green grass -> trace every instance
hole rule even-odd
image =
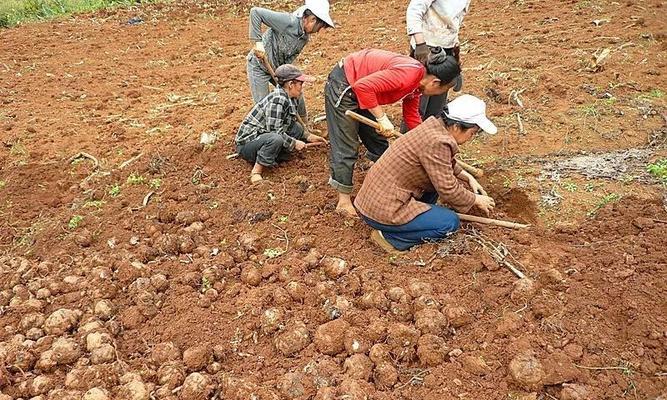
[[[621,200],[621,195],[614,193],[610,193],[601,198],[595,205],[593,209],[588,212],[587,215],[590,218],[595,217],[599,211],[607,205],[614,202]]]
[[[43,20],[65,15],[76,13],[89,12],[104,8],[128,6],[144,3],[154,2],[156,0],[0,0],[0,28],[8,28],[25,22]]]
[[[667,158],[663,158],[665,159],[658,160],[654,163],[647,165],[647,171],[658,179],[667,184]]]
[[[127,183],[131,185],[140,185],[145,183],[146,179],[141,175],[134,173],[133,173],[129,175],[127,179]]]
[[[69,220],[68,224],[68,228],[71,230],[76,229],[83,220],[83,217],[79,215],[75,215]]]
[[[111,186],[108,192],[110,196],[115,197],[116,197],[121,194],[121,189],[120,185],[116,184],[115,184]]]

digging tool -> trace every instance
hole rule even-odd
[[[267,70],[276,84],[278,83],[277,78],[275,74],[275,72],[268,59],[265,54],[263,57],[259,57]],[[299,114],[298,113],[296,114],[297,122],[302,125],[304,131],[308,136],[308,129],[305,123]]]
[[[350,110],[346,110],[345,114],[350,117],[375,129],[379,129],[379,124],[375,121],[362,115]],[[472,175],[476,178],[481,178],[484,174],[484,170],[477,168],[462,161],[457,159],[457,163],[466,171]],[[396,131],[401,137],[403,135]]]
[[[456,213],[462,221],[474,222],[484,224],[497,226],[510,228],[515,229],[524,229],[529,227],[530,225],[501,220],[487,218],[465,214]]]

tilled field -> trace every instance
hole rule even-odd
[[[516,231],[468,225],[449,242],[425,245],[405,256],[388,257],[368,241],[369,229],[358,222],[342,220],[333,211],[336,195],[327,185],[327,153],[313,148],[268,175],[270,182],[253,188],[248,184],[249,164],[227,158],[236,128],[249,107],[244,62],[248,48],[246,11],[237,4],[179,3],[103,13],[0,31],[0,183],[0,361],[0,399],[185,399],[664,399],[667,394],[667,254],[667,214],[663,186],[645,178],[615,182],[574,177],[558,208],[548,208],[541,200],[557,183],[543,180],[540,163],[530,159],[636,148],[664,157],[665,32],[659,21],[664,3],[508,2],[474,2],[462,33],[467,91],[485,98],[502,132],[495,138],[480,138],[464,148],[465,157],[486,169],[484,183],[499,205],[494,217],[532,223],[530,230]],[[335,61],[350,51],[373,45],[404,52],[404,1],[356,2],[334,1],[333,13],[341,28],[315,37],[298,62],[321,81],[306,90],[312,116],[322,111],[321,84]],[[484,249],[493,245],[509,254],[504,258],[529,276],[521,281]],[[197,145],[202,131],[216,131],[221,139],[205,149]],[[605,47],[613,50],[602,66],[590,65],[592,53]],[[516,114],[521,115],[526,133],[519,135]],[[139,15],[145,22],[130,27],[126,21]],[[365,172],[358,169],[355,175],[359,185]]]

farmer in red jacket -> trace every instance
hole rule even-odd
[[[387,138],[396,135],[395,128],[381,107],[402,100],[403,119],[409,130],[417,127],[422,121],[419,111],[420,98],[422,94],[431,96],[443,94],[450,89],[461,72],[459,64],[454,57],[446,55],[442,49],[436,47],[429,55],[425,66],[411,57],[383,50],[369,49],[350,54],[338,63],[329,75],[325,90],[325,111],[331,147],[330,164],[330,184],[340,193],[336,210],[347,216],[357,217],[350,195],[353,189],[353,169],[358,156],[358,150],[360,142],[367,148],[366,156],[372,161],[376,161],[388,147]],[[374,117],[380,125],[378,132],[345,115],[346,110],[352,110],[368,117]]]

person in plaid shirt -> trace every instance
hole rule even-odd
[[[251,173],[251,182],[256,183],[262,180],[262,173],[265,167],[272,167],[289,158],[289,153],[295,150],[301,151],[307,146],[305,142],[315,144],[326,143],[325,139],[316,135],[305,133],[303,127],[296,122],[297,105],[296,100],[303,92],[303,83],[315,81],[312,77],[305,75],[295,66],[290,64],[285,64],[276,69],[275,74],[278,81],[278,87],[254,106],[243,121],[235,138],[238,155],[248,161],[255,163]]]
[[[354,204],[363,220],[374,229],[370,238],[386,251],[393,252],[406,250],[418,244],[443,238],[458,230],[460,223],[458,216],[451,209],[434,204],[438,198],[458,212],[466,212],[475,206],[487,214],[494,208],[495,204],[475,178],[460,167],[454,158],[460,145],[470,140],[480,129],[490,134],[498,133],[496,127],[485,115],[486,106],[482,100],[470,95],[461,95],[450,103],[439,117],[431,117],[407,134],[396,140],[369,171]],[[461,181],[469,184],[469,190]]]

